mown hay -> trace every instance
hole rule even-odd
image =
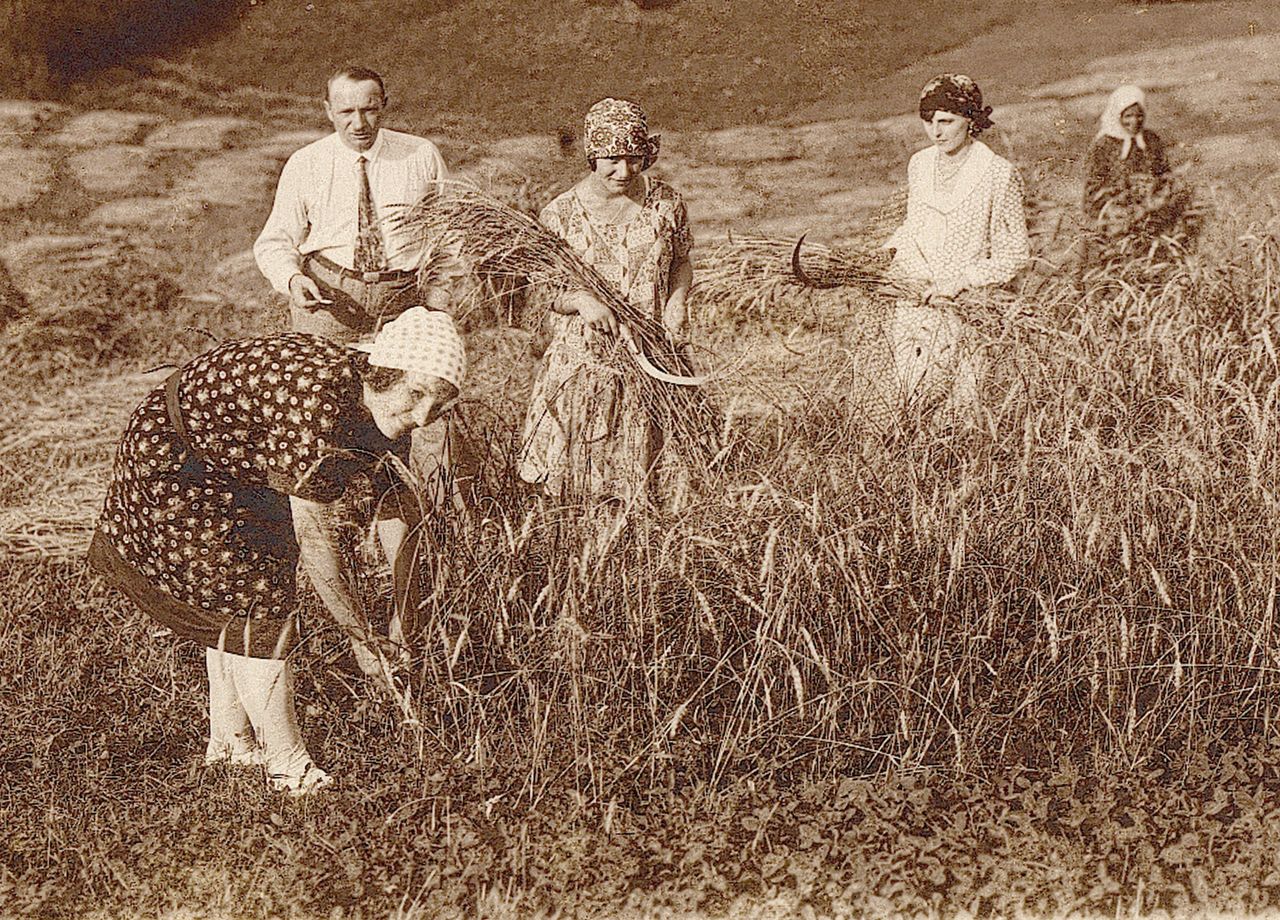
[[[0,260],[0,331],[10,322],[26,314],[29,309],[26,297],[16,284],[4,263]]]
[[[4,344],[0,348],[0,361],[32,371],[43,368],[49,370],[101,365],[122,357],[141,357],[140,350],[152,341],[159,323],[170,322],[182,291],[179,285],[147,262],[127,254],[118,254],[105,264],[95,266],[52,295],[39,302],[9,326]]]
[[[13,378],[8,378],[15,396],[0,409],[0,517],[0,554],[10,558],[72,559],[86,550],[105,492],[118,437],[133,406],[160,381],[158,373],[107,377],[91,383],[78,382],[57,391],[18,389]]]

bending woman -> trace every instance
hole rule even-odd
[[[617,345],[618,320],[610,309],[586,291],[571,291],[558,298],[554,306],[553,329],[527,412],[519,471],[524,480],[542,485],[549,493],[628,501],[645,494],[661,442],[637,390],[608,360]],[[684,334],[687,318],[685,299],[692,281],[691,238],[684,201],[670,186],[643,175],[658,157],[659,137],[649,134],[645,112],[633,102],[609,98],[596,103],[586,114],[583,139],[589,173],[543,209],[539,220],[563,239],[625,298],[658,320],[678,339]]]
[[[382,460],[390,454],[407,456],[409,432],[434,420],[457,394],[466,369],[462,342],[449,316],[417,307],[385,325],[371,345],[352,349],[317,336],[295,333],[228,343],[191,361],[150,394],[134,412],[120,441],[103,512],[90,549],[90,562],[145,612],[179,635],[205,645],[210,696],[210,733],[205,763],[264,764],[274,789],[302,794],[328,785],[330,777],[312,763],[296,723],[293,676],[287,658],[299,635],[294,575],[300,556],[330,614],[351,633],[362,668],[377,660],[355,637],[363,625],[332,534],[318,528],[295,531],[292,512],[336,500],[358,476],[380,476]]]

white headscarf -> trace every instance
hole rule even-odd
[[[460,389],[466,373],[467,363],[464,344],[452,319],[445,313],[419,307],[410,308],[381,327],[372,343],[359,343],[354,347],[369,354],[369,363],[376,366],[401,369],[427,376],[439,377]]]
[[[1130,106],[1136,104],[1146,113],[1147,109],[1144,90],[1135,85],[1122,85],[1113,91],[1100,118],[1097,138],[1110,137],[1122,141],[1121,160],[1126,159],[1135,144],[1143,152],[1147,149],[1143,130],[1139,130],[1136,134],[1129,134],[1121,124],[1121,114]]]

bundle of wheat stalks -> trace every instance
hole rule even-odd
[[[632,356],[622,347],[612,349],[607,359],[638,386],[653,421],[683,453],[710,459],[718,452],[719,418],[702,387],[677,385],[654,378],[652,371],[678,378],[693,378],[694,369],[686,353],[676,345],[661,323],[622,297],[595,269],[583,262],[567,243],[532,218],[465,183],[450,183],[439,194],[431,195],[400,215],[396,222],[414,248],[423,252],[418,273],[424,282],[455,256],[480,276],[505,280],[520,289],[544,291],[551,295],[578,290],[587,291],[612,310],[640,353]]]
[[[791,261],[798,241],[768,238],[731,236],[704,250],[699,256],[696,293],[697,302],[708,319],[748,316],[763,318],[775,315],[780,307],[807,305],[810,294],[816,288],[854,288],[870,294],[904,295],[901,286],[885,274],[893,252],[861,245],[837,248],[804,241],[798,258],[811,286],[796,275]]]
[[[1131,175],[1120,187],[1102,190],[1098,198],[1104,202],[1095,230],[1102,260],[1114,263],[1140,257],[1149,260],[1177,261],[1194,247],[1209,209],[1206,203],[1197,197],[1195,188],[1185,178],[1185,169],[1158,177],[1142,174]]]

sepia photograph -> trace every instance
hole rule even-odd
[[[415,920],[1280,917],[1280,4],[1273,0],[3,0],[0,65],[0,920]]]

